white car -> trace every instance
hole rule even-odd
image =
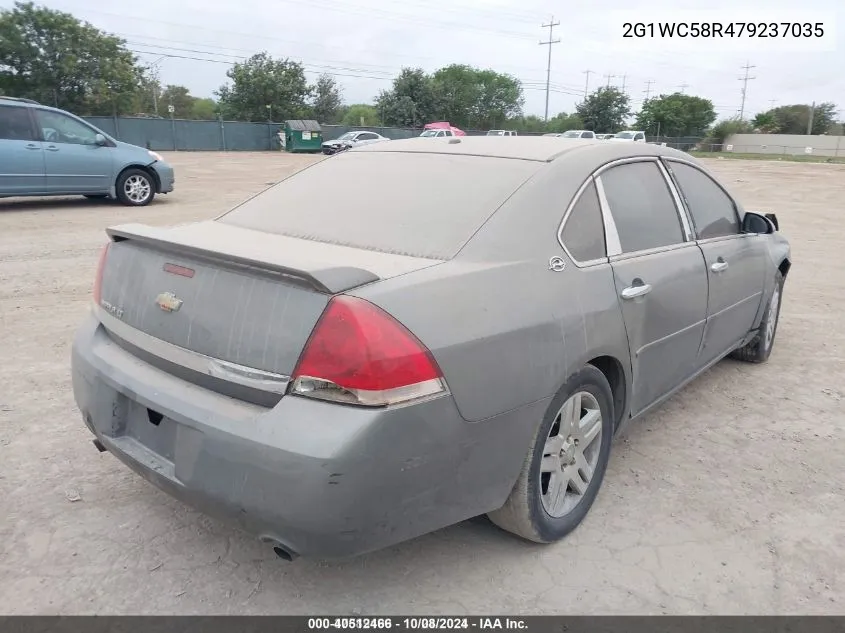
[[[597,137],[593,131],[586,130],[569,130],[558,135],[563,138],[574,138],[593,139]]]
[[[517,136],[517,132],[514,130],[489,130],[486,135],[489,136]]]
[[[323,153],[329,155],[354,147],[366,145],[378,142],[388,141],[390,139],[374,132],[364,131],[350,131],[333,140],[323,142],[321,146]]]
[[[451,137],[456,136],[452,130],[448,129],[430,129],[423,131],[420,135],[420,137]]]
[[[646,136],[644,131],[627,130],[616,133],[610,140],[617,142],[639,142],[646,143]]]

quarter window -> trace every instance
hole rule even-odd
[[[670,162],[671,169],[693,219],[698,239],[705,239],[740,234],[740,224],[733,201],[711,178],[699,170],[683,163]]]
[[[677,208],[662,172],[654,161],[643,161],[613,167],[601,174],[600,178],[611,213],[615,223],[623,254],[627,253],[673,245],[684,241],[684,236]]]
[[[36,117],[44,140],[48,142],[87,145],[95,145],[97,132],[86,125],[61,113],[43,110],[35,110]]]
[[[30,141],[35,140],[28,109],[24,107],[14,106],[0,106],[0,139],[9,140],[17,140]]]
[[[591,181],[581,194],[571,211],[562,231],[561,239],[567,250],[574,259],[580,262],[585,262],[606,257],[606,252],[604,228],[598,196],[595,184]]]

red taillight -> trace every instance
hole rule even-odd
[[[101,289],[103,272],[109,248],[112,242],[108,242],[102,249],[99,258],[93,289],[93,301],[95,305],[100,305],[101,299]]]
[[[293,393],[334,401],[373,406],[385,406],[436,394],[446,390],[441,371],[427,348],[405,327],[378,307],[364,300],[347,296],[339,296],[331,299],[310,337],[294,372],[292,387]]]

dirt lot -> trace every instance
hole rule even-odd
[[[106,225],[134,221],[162,224],[208,219],[314,158],[276,154],[177,154],[169,156],[177,170],[177,191],[140,210],[82,200],[0,200],[0,590],[0,613],[107,614],[507,613],[845,613],[845,402],[845,297],[845,166],[720,160],[710,163],[752,208],[776,211],[793,246],[794,266],[787,283],[777,343],[769,364],[757,366],[724,361],[616,442],[604,488],[586,522],[561,545],[534,547],[504,534],[482,520],[474,520],[362,558],[338,564],[279,561],[268,547],[176,502],[94,447],[73,402],[69,369],[71,337],[88,306],[94,268]]]

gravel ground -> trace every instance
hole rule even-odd
[[[603,490],[585,523],[565,541],[553,546],[526,545],[479,518],[346,563],[282,562],[266,546],[175,501],[94,448],[72,399],[69,365],[71,339],[88,306],[97,254],[107,225],[133,221],[164,224],[208,219],[317,158],[279,154],[177,154],[168,157],[177,168],[177,191],[140,210],[78,199],[0,200],[0,510],[0,614],[314,614],[439,613],[648,614],[845,613],[845,451],[841,433],[845,414],[845,368],[843,361],[845,286],[845,166],[724,160],[709,163],[751,208],[776,212],[793,246],[794,264],[786,286],[778,338],[769,364],[757,366],[725,360],[617,440]]]

